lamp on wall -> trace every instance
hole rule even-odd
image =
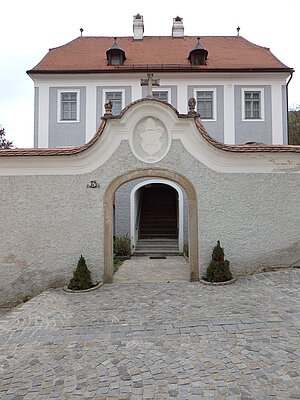
[[[100,186],[97,182],[96,180],[92,180],[91,179],[90,184],[87,184],[87,188],[95,188],[100,187]]]

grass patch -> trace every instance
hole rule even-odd
[[[114,258],[114,273],[116,273],[121,265],[124,261],[124,257],[120,257],[116,256]]]

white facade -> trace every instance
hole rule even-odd
[[[212,119],[201,118],[209,134],[216,139],[227,144],[242,144],[246,142],[262,142],[268,144],[287,144],[286,95],[286,83],[289,73],[182,73],[158,73],[153,75],[160,80],[160,88],[154,88],[153,92],[160,91],[167,91],[168,101],[181,113],[186,113],[188,109],[188,99],[197,95],[197,91],[209,91],[213,93],[214,114]],[[136,74],[132,73],[114,74],[79,74],[67,75],[49,74],[32,76],[38,97],[36,110],[35,147],[68,147],[82,144],[89,141],[95,134],[101,117],[104,113],[104,106],[106,93],[116,91],[122,93],[122,108],[134,101],[146,96],[147,88],[143,88],[140,84],[141,78],[145,78],[146,74],[140,73]],[[78,92],[78,119],[70,124],[58,120],[59,101],[58,94],[62,91]],[[244,110],[245,106],[245,99],[244,94],[246,90],[258,91],[262,94],[260,99],[261,105],[261,115],[259,119],[245,120]],[[51,140],[54,131],[59,131],[61,142],[56,138]],[[77,140],[72,141],[72,136],[76,130]],[[68,143],[63,140],[64,134],[68,137]],[[50,96],[51,91],[55,91],[54,96]],[[51,112],[57,115],[51,116]]]

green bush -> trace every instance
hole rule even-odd
[[[73,278],[71,278],[68,288],[72,290],[85,290],[93,287],[94,286],[91,279],[91,274],[88,268],[87,268],[85,260],[82,254],[78,262],[76,270],[73,273]]]
[[[228,281],[232,279],[232,275],[229,268],[229,261],[225,260],[224,259],[224,251],[222,247],[220,245],[220,241],[217,241],[217,245],[214,247],[212,255],[212,259],[207,269],[205,280],[209,281],[210,282],[223,282]]]
[[[27,294],[25,293],[24,292],[22,299],[24,304],[25,303],[30,300],[29,299],[29,298]]]
[[[130,256],[131,254],[131,242],[130,238],[127,233],[125,236],[119,237],[116,236],[114,239],[114,256],[119,257],[123,257]]]
[[[183,248],[183,252],[188,258],[189,256],[189,245],[188,244],[184,244]]]

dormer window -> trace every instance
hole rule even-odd
[[[198,42],[194,48],[189,54],[188,60],[189,59],[190,61],[192,66],[201,65],[206,65],[206,63],[208,52],[201,44],[200,41],[200,37],[197,38]]]
[[[117,38],[116,37],[114,38],[115,42],[106,52],[107,59],[108,61],[108,65],[118,66],[119,65],[123,65],[123,64],[125,60],[126,59],[124,50],[121,49],[116,42]]]
[[[114,54],[116,55],[111,55],[109,61],[109,65],[122,65],[123,63],[121,59],[120,55],[118,55]]]

